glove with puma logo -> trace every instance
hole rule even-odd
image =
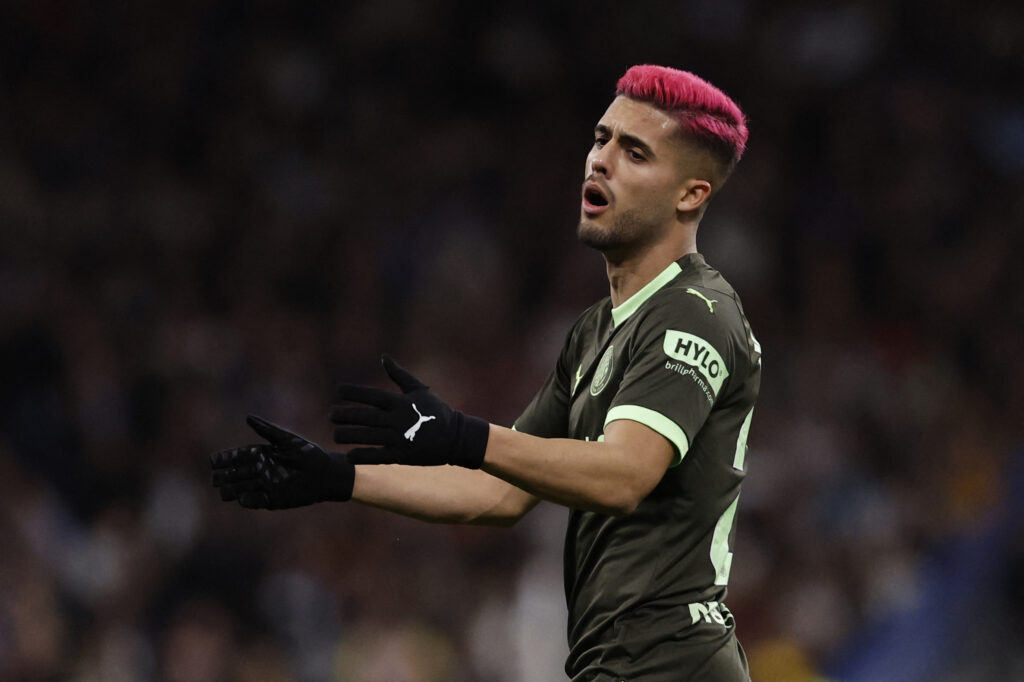
[[[489,434],[489,422],[452,409],[420,382],[388,356],[382,356],[382,364],[388,375],[401,389],[400,393],[344,383],[338,387],[330,418],[335,425],[334,438],[335,443],[380,446],[356,448],[346,453],[353,464],[399,464],[432,466],[448,464],[478,469],[483,461]],[[363,406],[355,406],[347,403],[358,403]]]
[[[346,501],[351,498],[355,472],[353,465],[344,454],[326,451],[316,444],[278,426],[250,414],[246,420],[250,427],[269,442],[220,451],[210,456],[213,486],[219,488],[223,501],[237,500],[242,507],[257,509],[281,509],[303,506],[323,501]]]

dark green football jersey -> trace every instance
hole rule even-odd
[[[734,621],[723,603],[732,560],[731,537],[745,466],[746,442],[760,381],[760,350],[733,287],[697,253],[680,258],[623,304],[613,309],[607,298],[585,311],[574,324],[551,376],[517,422],[515,429],[538,436],[600,441],[608,423],[622,418],[642,423],[665,437],[675,448],[675,459],[659,483],[630,516],[618,517],[571,509],[565,546],[565,585],[569,614],[569,656],[565,668],[571,679],[590,679],[594,672],[619,679],[684,680],[692,673],[680,666],[701,666],[701,651],[711,651],[733,637]]]

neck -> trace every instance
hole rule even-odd
[[[695,239],[688,239],[680,243],[660,242],[640,251],[620,257],[616,254],[605,253],[607,275],[609,280],[611,301],[613,308],[621,305],[675,261],[687,254],[697,252]]]

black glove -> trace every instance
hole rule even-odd
[[[346,501],[351,498],[355,474],[353,465],[344,454],[326,451],[314,443],[254,415],[249,415],[246,420],[250,427],[270,443],[245,446],[218,452],[210,455],[213,485],[219,488],[224,501],[237,500],[243,508],[279,509],[298,507],[322,501]]]
[[[401,394],[369,387],[346,384],[338,386],[336,397],[337,403],[354,402],[371,406],[365,407],[337,404],[332,407],[330,418],[335,425],[334,440],[340,444],[378,445],[383,447],[358,448],[347,452],[352,464],[458,465],[468,468],[479,468],[483,461],[489,433],[489,422],[452,409],[431,392],[429,388],[403,369],[390,357],[384,356],[381,363],[388,375],[402,390]]]

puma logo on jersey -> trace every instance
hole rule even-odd
[[[706,298],[703,294],[696,290],[692,288],[687,288],[686,293],[694,295],[698,297],[704,301],[708,307],[710,313],[714,315],[714,309],[713,305],[719,301]]]
[[[414,402],[412,406],[418,417],[418,421],[405,432],[404,436],[408,441],[413,441],[417,432],[423,423],[436,419],[436,416],[423,416],[418,409]]]

